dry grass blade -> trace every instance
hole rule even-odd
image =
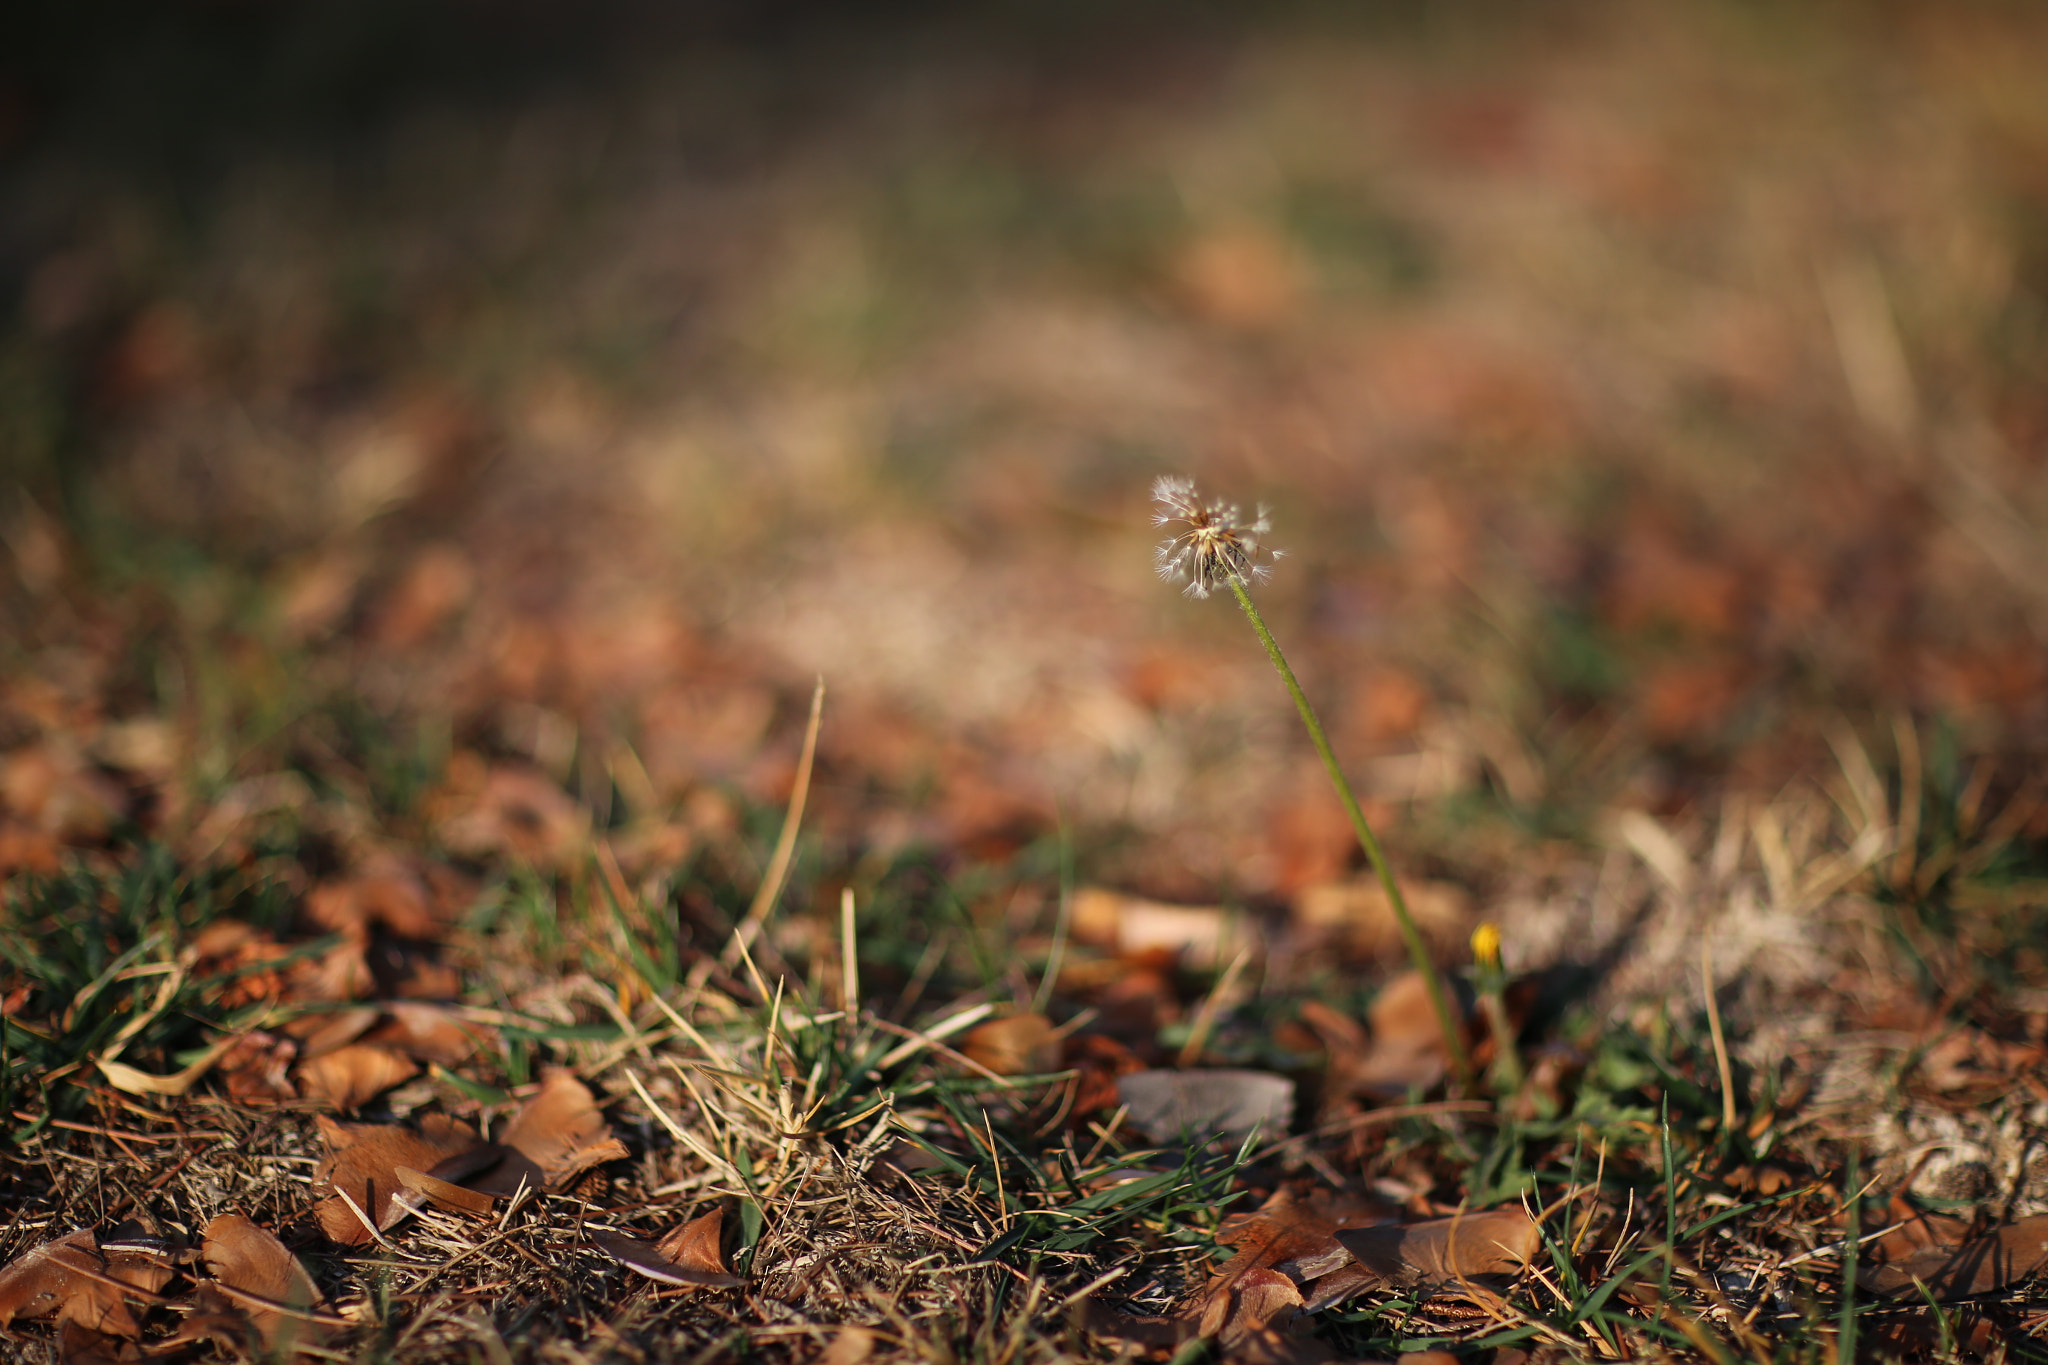
[[[730,969],[752,943],[780,895],[793,856],[812,775],[825,691],[824,679],[821,675],[815,684],[806,731],[783,825],[761,884],[732,942],[721,957],[722,964]],[[691,985],[701,987],[704,979],[697,974],[708,970],[708,960],[693,971]]]
[[[96,1064],[111,1086],[129,1093],[172,1096],[182,1096],[214,1066],[217,1061],[239,1042],[239,1038],[229,1037],[214,1043],[190,1064],[178,1072],[166,1075],[145,1072],[114,1059],[111,1054],[98,1059]]]

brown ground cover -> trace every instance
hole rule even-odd
[[[1376,1359],[1439,1346],[1475,1358],[2030,1356],[2042,1309],[2048,850],[2048,540],[2047,33],[2025,6],[1845,6],[1795,16],[1703,3],[1464,12],[748,17],[606,9],[577,21],[424,8],[399,31],[291,12],[138,12],[126,37],[37,19],[0,60],[0,458],[6,461],[0,577],[0,1332],[25,1358],[648,1359]],[[1153,576],[1149,489],[1165,473],[1271,513],[1275,574],[1256,589],[1390,852],[1480,1069],[1461,1081],[1344,815],[1253,637],[1228,601],[1187,601]]]

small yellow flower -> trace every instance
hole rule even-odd
[[[1502,935],[1497,925],[1489,921],[1479,924],[1471,936],[1471,947],[1476,965],[1488,971],[1498,970],[1501,964]]]

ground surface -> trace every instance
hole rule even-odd
[[[579,21],[416,7],[334,16],[140,7],[112,34],[51,11],[14,18],[0,85],[0,455],[7,463],[0,643],[0,1010],[5,1012],[0,1320],[15,1351],[118,1359],[130,1338],[202,1359],[304,1347],[348,1359],[1088,1358],[1383,1359],[1403,1350],[1775,1359],[2032,1351],[2044,1241],[2048,675],[2048,178],[2048,33],[2025,6],[1840,6],[1795,18],[1706,3],[1463,13],[883,16],[596,11]],[[1258,592],[1454,983],[1477,1073],[1457,1078],[1339,803],[1251,632],[1227,597],[1189,601],[1153,577],[1150,486],[1166,473],[1270,515],[1281,558]],[[1211,1122],[1276,1076],[1292,1087],[1250,1149],[1182,1142],[1181,1119]],[[1267,1077],[1161,1110],[1158,1073],[1220,1068]],[[394,1182],[448,1160],[452,1186],[384,1227]],[[397,1126],[442,1144],[352,1176]],[[1416,1224],[1411,1243],[1344,1245],[1337,1231]],[[1429,1220],[1485,1213],[1479,1253]]]

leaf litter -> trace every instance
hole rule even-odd
[[[1309,371],[1310,427],[1396,423],[1387,469],[1328,519],[1369,515],[1398,555],[1330,555],[1314,595],[1344,747],[1415,851],[1404,885],[1488,1076],[1459,1092],[1376,885],[1355,877],[1346,822],[1289,791],[1290,755],[1204,769],[1208,744],[1253,713],[1207,709],[1235,683],[1229,659],[1177,641],[1068,699],[1115,760],[1079,825],[1078,890],[1049,834],[1068,822],[1027,776],[1052,722],[1010,693],[968,744],[879,718],[831,736],[805,845],[753,915],[771,819],[789,791],[802,692],[697,620],[605,583],[598,610],[558,573],[574,548],[495,512],[465,538],[459,486],[497,428],[576,445],[609,420],[575,382],[504,385],[529,411],[446,392],[368,408],[369,456],[331,481],[357,509],[281,575],[275,636],[170,574],[129,600],[76,572],[72,531],[31,506],[9,511],[9,675],[0,691],[0,869],[9,875],[0,999],[0,1116],[9,1122],[0,1285],[9,1350],[87,1360],[319,1350],[400,1358],[990,1359],[1175,1355],[1198,1337],[1225,1360],[1381,1359],[1429,1342],[1483,1358],[1828,1358],[1840,1332],[1921,1356],[2018,1355],[2041,1333],[2041,820],[2023,779],[2041,693],[2034,605],[1979,589],[2031,555],[2011,470],[1964,471],[1965,500],[1905,464],[1868,478],[1868,431],[1834,430],[1800,378],[1798,440],[1852,462],[1803,466],[1837,495],[1717,507],[1634,450],[1595,477],[1620,510],[1579,526],[1519,482],[1592,432],[1582,379],[1455,330],[1424,291],[1387,311],[1284,158],[1250,211],[1194,222],[1133,274],[1165,281],[1131,347],[1107,316],[1081,330],[1115,352]],[[1480,96],[1383,69],[1388,112],[1427,146],[1432,199],[1469,166],[1500,187],[1561,173],[1611,242],[1714,198],[1642,168],[1676,163],[1711,188],[1712,159],[1639,155],[1657,119],[1603,121],[1596,82]],[[265,409],[208,372],[205,330],[146,297],[66,323],[92,251],[44,260],[25,298],[92,372],[71,376],[147,441],[324,450],[328,439],[245,440]],[[1827,309],[1860,422],[1972,459],[1883,358],[1966,354],[1971,336],[1893,337],[1887,319],[1949,315],[1855,265],[1822,260]],[[1706,336],[1661,388],[1736,424],[1804,372],[1783,318],[1717,286]],[[1816,657],[1869,684],[1876,761],[1815,768],[1801,744],[1821,703],[1794,687],[1754,715],[1761,679],[1812,674]],[[1463,950],[1472,919],[1502,909],[1517,970],[1561,962],[1601,981],[1486,974]],[[1428,657],[1450,584],[1487,602],[1490,653]],[[918,640],[837,609],[801,626],[894,659]],[[316,346],[244,347],[280,393],[335,394],[331,376],[287,370]],[[1975,420],[1993,447],[2037,435],[2040,404],[2022,390]],[[1977,61],[1957,61],[2003,95],[1999,136],[2026,145],[2030,106]],[[570,509],[508,475],[494,454],[491,501],[535,500],[552,534]],[[1160,380],[1208,438],[1231,383],[1194,398]],[[232,443],[178,425],[225,389]],[[1956,751],[1947,718],[2008,743],[2007,761]],[[1896,976],[1914,1009],[1872,1018],[1871,974]],[[838,579],[846,562],[807,503],[799,532]],[[402,733],[408,685],[434,697],[415,752]],[[1365,236],[1401,237],[1399,175]],[[1030,385],[1029,368],[962,350],[962,366]],[[966,526],[1018,504],[992,473]],[[284,738],[218,734],[223,716],[256,731],[304,702]],[[360,670],[363,697],[316,696],[334,666]],[[1119,427],[1148,389],[1114,366]],[[1205,1128],[1242,1138],[1263,1118],[1251,1149],[1188,1147]],[[1190,822],[1170,837],[1126,839],[1169,808]],[[857,371],[863,432],[888,377]],[[1073,337],[1055,298],[1014,312]],[[945,603],[861,587],[942,623]],[[925,663],[947,707],[971,679]],[[850,887],[861,907],[844,939],[831,912]],[[877,810],[903,789],[930,789],[927,807]],[[795,411],[805,451],[833,418]],[[598,558],[653,578],[607,535]],[[1823,505],[1823,535],[1788,511]]]

